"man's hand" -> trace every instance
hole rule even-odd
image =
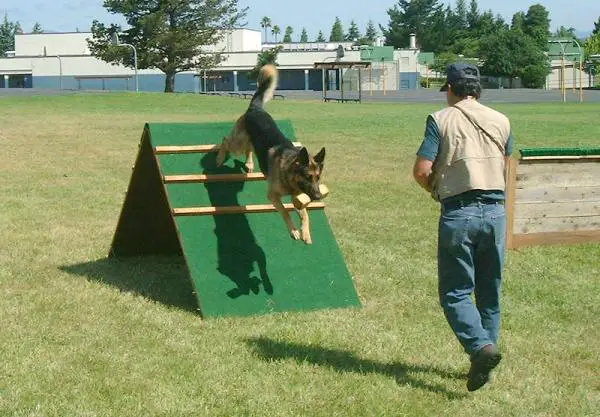
[[[416,159],[413,170],[413,175],[417,183],[423,188],[429,192],[431,192],[431,182],[430,178],[432,174],[433,161],[418,156]]]

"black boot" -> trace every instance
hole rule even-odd
[[[501,360],[501,355],[495,345],[491,344],[485,346],[474,355],[471,360],[471,366],[468,375],[467,387],[469,391],[476,391],[489,381],[490,372],[498,365]]]

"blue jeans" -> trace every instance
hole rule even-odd
[[[450,326],[467,353],[472,355],[489,343],[497,344],[499,335],[500,319],[500,291],[504,258],[506,221],[504,204],[492,202],[471,201],[469,202],[456,202],[445,207],[442,203],[442,211],[439,223],[438,250],[438,269],[440,302]],[[474,294],[476,302],[472,301],[471,294]]]

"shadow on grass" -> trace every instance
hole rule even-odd
[[[270,280],[267,269],[267,260],[264,250],[257,242],[246,215],[242,214],[217,215],[213,216],[215,227],[214,231],[217,241],[218,271],[229,279],[237,286],[226,292],[228,296],[233,299],[253,293],[258,295],[261,284],[266,294],[273,295],[273,286]],[[242,192],[246,183],[242,181],[234,181],[230,182],[205,182],[204,184],[212,206],[218,207],[239,206],[238,194]],[[216,167],[216,152],[209,152],[201,159],[200,163],[203,168],[203,174],[208,175],[218,174],[222,175],[241,174],[245,172],[244,165],[239,160],[235,160],[233,167],[225,165]],[[258,268],[258,274],[255,274],[255,263]]]
[[[95,281],[115,287],[121,291],[133,293],[169,306],[176,307],[188,311],[197,312],[197,305],[193,294],[193,290],[183,258],[178,256],[149,256],[145,257],[107,258],[94,261],[58,267],[63,271],[84,277],[91,281]]]
[[[394,378],[398,385],[408,385],[414,388],[422,389],[443,395],[449,399],[457,399],[467,397],[466,393],[459,393],[451,391],[442,385],[424,382],[421,378],[413,376],[413,374],[434,374],[449,379],[457,379],[466,380],[466,374],[441,369],[437,367],[404,363],[400,362],[384,363],[359,358],[347,351],[329,349],[319,346],[311,346],[294,343],[280,342],[261,337],[247,339],[246,342],[262,360],[268,361],[292,359],[299,363],[308,363],[331,368],[336,371],[351,372],[361,374],[376,373]]]

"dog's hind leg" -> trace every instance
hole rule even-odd
[[[284,207],[281,201],[280,196],[273,193],[269,192],[268,197],[269,199],[282,217],[288,228],[291,237],[295,240],[299,240],[301,236],[299,231],[295,226],[288,212]]]
[[[221,166],[224,162],[228,152],[229,148],[229,140],[231,140],[231,137],[224,137],[222,143],[219,148],[216,159],[216,164],[217,166]]]

